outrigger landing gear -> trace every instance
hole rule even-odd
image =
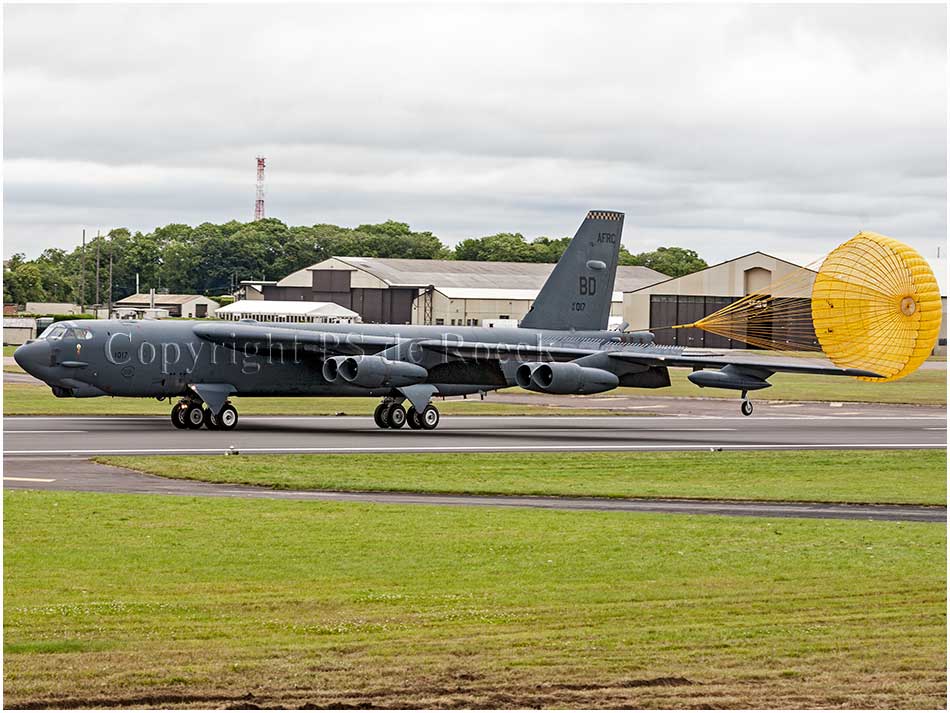
[[[752,401],[748,399],[746,391],[743,391],[741,397],[742,398],[740,408],[740,412],[745,416],[751,416],[753,412],[753,406]]]
[[[374,421],[379,428],[400,429],[407,423],[412,430],[434,430],[438,425],[440,417],[437,407],[430,404],[420,413],[410,406],[408,410],[394,400],[386,399],[374,410]]]
[[[183,399],[172,408],[171,415],[171,421],[175,428],[197,430],[203,426],[210,430],[232,430],[237,426],[238,418],[238,413],[235,407],[229,402],[225,404],[220,412],[216,415],[208,408],[203,406],[200,402],[187,399]]]

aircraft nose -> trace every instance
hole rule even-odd
[[[18,365],[31,375],[37,376],[42,372],[43,368],[49,366],[50,352],[50,347],[46,340],[38,340],[22,345],[14,351],[14,359]]]

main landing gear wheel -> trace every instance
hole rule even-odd
[[[224,406],[219,414],[215,416],[211,409],[204,409],[204,425],[209,430],[232,430],[236,427],[238,420],[238,414],[236,408],[229,403]]]
[[[438,426],[440,418],[439,410],[430,404],[425,408],[420,416],[421,426],[423,430],[433,430]]]
[[[238,425],[238,413],[236,408],[228,402],[223,408],[216,418],[219,430],[233,430]]]
[[[383,429],[388,428],[388,416],[389,404],[385,402],[378,404],[373,414],[374,421],[378,427]]]
[[[407,422],[410,428],[414,430],[419,430],[423,428],[420,414],[411,406],[407,411]]]
[[[187,428],[184,418],[184,411],[187,406],[185,403],[179,402],[171,409],[171,421],[174,427],[178,429],[183,429]]]
[[[753,412],[753,403],[749,400],[743,400],[741,403],[740,410],[743,416],[751,416]]]
[[[388,409],[386,419],[388,423],[388,427],[392,429],[397,429],[401,428],[406,424],[407,416],[405,409],[399,404],[393,403]]]
[[[184,408],[183,419],[186,428],[196,430],[201,428],[205,422],[205,411],[201,405],[195,404],[189,404]]]

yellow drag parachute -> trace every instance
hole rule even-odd
[[[891,381],[913,373],[931,353],[937,340],[942,318],[942,307],[938,283],[927,261],[912,248],[894,239],[871,232],[862,232],[828,254],[817,271],[805,267],[691,324],[676,325],[672,328],[694,327],[760,348],[778,350],[821,350],[836,366],[874,372],[882,377],[856,377],[871,381]],[[810,299],[784,296],[807,292],[810,286]]]
[[[912,248],[894,239],[871,232],[862,232],[830,253],[821,265],[813,287],[811,305],[815,334],[825,354],[837,366],[865,369],[883,375],[881,379],[862,377],[870,381],[891,381],[910,374],[920,366],[931,353],[937,340],[942,317],[940,293],[936,279],[927,261]]]

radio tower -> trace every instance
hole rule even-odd
[[[257,170],[256,193],[254,220],[258,221],[264,218],[264,180],[265,158],[259,156],[257,159]]]

